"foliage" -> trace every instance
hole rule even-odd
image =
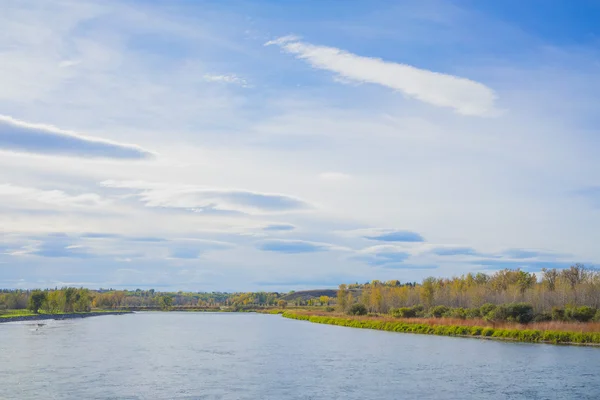
[[[429,315],[436,318],[440,318],[446,314],[450,309],[449,307],[442,305],[441,305],[433,307],[429,312]]]
[[[565,310],[565,315],[567,319],[574,320],[580,322],[588,322],[592,320],[595,316],[597,310],[591,307],[587,306],[582,306],[580,307],[570,307]]]
[[[399,318],[415,318],[420,315],[420,313],[424,310],[424,306],[416,305],[418,306],[408,307],[402,307],[394,309],[391,310],[392,317],[393,316]]]
[[[439,310],[432,314],[435,307],[444,306],[450,309],[444,314],[457,318],[510,318],[523,321],[534,318],[527,312],[521,313],[516,309],[494,310],[499,305],[528,303],[536,313],[550,313],[553,307],[563,308],[587,306],[596,309],[600,308],[600,271],[589,269],[580,264],[576,264],[564,270],[546,269],[539,275],[517,269],[504,269],[489,275],[478,273],[449,278],[426,278],[420,283],[401,283],[397,280],[384,282],[376,280],[362,284],[341,285],[338,294],[338,308],[343,312],[355,302],[363,303],[370,312],[387,314],[399,309],[421,305],[425,307],[427,315],[440,315]],[[577,313],[563,317],[570,321],[589,317],[589,313],[582,316]],[[353,292],[353,297],[346,296]]]
[[[43,305],[46,300],[46,292],[44,292],[40,290],[36,290],[32,291],[29,297],[28,309],[32,312],[36,314],[38,313],[40,308],[42,308]]]
[[[281,308],[286,308],[288,303],[286,303],[288,302],[284,300],[280,300],[277,302],[277,306]]]
[[[302,320],[318,323],[350,327],[383,330],[397,332],[427,334],[450,336],[482,337],[527,342],[532,342],[586,344],[600,344],[600,333],[574,332],[530,330],[526,329],[503,329],[487,328],[476,326],[442,325],[431,325],[420,323],[392,322],[379,320],[346,318],[342,317],[309,315],[290,312],[286,312],[282,315],[287,318]]]
[[[171,308],[173,301],[173,300],[170,296],[166,295],[162,295],[164,296],[160,296],[159,301],[159,305],[162,310],[168,310]]]
[[[368,312],[367,308],[362,304],[360,303],[356,303],[358,304],[354,304],[349,308],[348,313],[350,315],[366,315]]]

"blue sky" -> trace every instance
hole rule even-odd
[[[600,6],[595,1],[352,1],[346,2],[280,1],[7,1],[0,6],[0,88],[0,287],[33,288],[65,285],[186,290],[294,290],[376,279],[419,280],[427,276],[447,276],[517,267],[532,271],[579,262],[594,266],[600,259],[596,238],[600,235],[599,117],[600,93]]]

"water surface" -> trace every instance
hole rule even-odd
[[[43,321],[46,325],[38,327],[36,322],[0,324],[0,399],[7,399],[286,399],[600,399],[600,349],[593,348],[514,343],[385,332],[317,324],[287,319],[274,315],[219,313],[172,313],[144,313],[60,321]]]

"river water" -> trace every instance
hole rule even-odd
[[[377,399],[600,399],[600,348],[593,348],[496,342],[492,341],[395,333],[331,326],[286,319],[276,315],[224,313],[142,313],[119,316],[106,316],[64,321],[42,321],[43,327],[31,322],[0,324],[0,399]]]

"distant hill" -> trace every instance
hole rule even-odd
[[[337,297],[337,290],[329,289],[317,289],[317,290],[295,291],[297,292],[290,293],[282,297],[283,300],[290,301],[294,301],[300,299],[304,301],[311,299],[318,298],[321,296],[327,296],[333,298]]]

